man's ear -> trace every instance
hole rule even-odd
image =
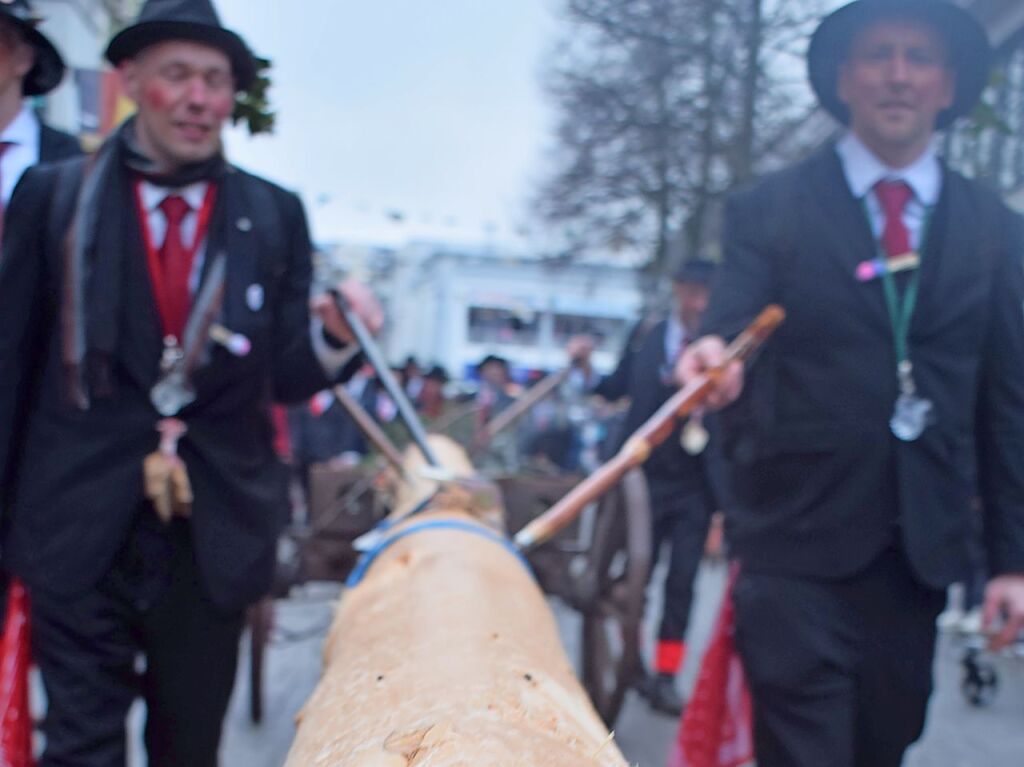
[[[140,70],[138,61],[134,58],[123,61],[118,67],[118,71],[125,94],[133,101],[138,103],[139,99],[140,81]]]
[[[849,65],[844,63],[839,66],[837,77],[837,84],[836,95],[841,103],[848,106],[848,93]]]
[[[25,78],[35,65],[36,55],[35,49],[29,44],[23,40],[19,39],[13,53],[14,68],[16,75],[20,78]]]
[[[957,76],[955,70],[947,69],[946,83],[945,87],[946,89],[942,103],[945,108],[951,108],[955,100],[957,87]]]

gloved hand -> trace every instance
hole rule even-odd
[[[147,456],[144,461],[144,489],[146,497],[151,501],[158,516],[165,524],[169,524],[175,516],[190,517],[193,498],[192,489],[185,464],[179,456],[157,451]]]

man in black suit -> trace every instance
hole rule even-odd
[[[77,139],[41,123],[24,97],[45,94],[57,87],[64,75],[65,65],[54,45],[35,28],[39,20],[26,0],[0,4],[0,233],[3,227],[3,216],[13,191],[26,169],[41,162],[51,162],[80,155],[81,149]],[[6,608],[6,574],[0,574],[0,621]]]
[[[683,665],[686,653],[686,635],[693,598],[693,585],[713,513],[717,507],[707,446],[707,432],[698,418],[677,430],[642,465],[650,493],[653,522],[654,563],[666,541],[670,552],[665,583],[662,613],[652,672],[644,677],[640,689],[654,709],[678,717],[684,705],[674,681]],[[685,263],[673,276],[673,309],[667,318],[634,333],[615,371],[592,386],[593,392],[612,402],[628,396],[630,402],[617,443],[631,435],[676,392],[672,377],[675,363],[688,343],[695,339],[708,299],[708,286],[715,268],[710,262],[697,260]],[[587,378],[594,379],[588,364],[592,343],[588,338],[572,339],[568,354],[582,369]]]
[[[42,124],[24,98],[48,93],[59,85],[65,72],[64,62],[54,45],[37,30],[38,18],[27,0],[15,0],[0,4],[0,212],[7,205],[14,188],[26,169],[40,162],[53,162],[82,154],[79,143],[75,137]]]
[[[723,344],[769,302],[784,305],[788,319],[747,374],[733,364],[715,390],[732,495],[727,534],[744,570],[735,587],[736,639],[754,696],[756,756],[761,767],[895,767],[922,731],[931,687],[936,617],[944,603],[944,588],[966,571],[972,496],[977,486],[985,500],[987,543],[993,573],[986,604],[995,647],[1007,643],[1024,625],[1024,246],[1020,222],[994,194],[945,167],[935,154],[934,132],[971,110],[987,82],[991,55],[985,32],[970,14],[944,0],[856,0],[832,14],[818,27],[808,52],[811,81],[823,106],[849,129],[808,159],[732,196],[726,208],[724,264],[712,293],[703,338],[688,349],[676,371],[683,381],[723,361]]]
[[[257,69],[245,41],[221,26],[210,0],[148,0],[135,23],[115,36],[107,50],[139,112],[109,139],[90,163],[78,160],[29,169],[12,198],[0,271],[0,381],[0,452],[4,561],[30,587],[33,650],[48,696],[43,765],[124,767],[126,713],[137,694],[147,700],[146,742],[150,766],[215,766],[221,725],[232,688],[244,608],[269,590],[277,538],[288,516],[287,471],[272,452],[271,401],[298,402],[345,376],[359,362],[349,332],[331,299],[310,297],[311,247],[302,205],[296,196],[229,164],[222,154],[221,131],[237,95],[252,84]],[[341,290],[372,331],[381,325],[380,309],[364,288],[348,283]]]

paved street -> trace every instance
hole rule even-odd
[[[269,650],[265,670],[265,722],[257,727],[248,720],[247,662],[244,658],[227,726],[223,767],[281,767],[293,733],[292,720],[318,679],[322,633],[330,619],[331,599],[338,591],[333,586],[316,586],[300,591],[296,598],[278,604],[279,637]],[[976,710],[967,705],[959,692],[959,649],[950,638],[942,640],[937,663],[938,690],[933,702],[927,735],[908,760],[907,767],[1008,767],[1024,763],[1024,662],[997,661],[1002,686],[995,701],[988,709]],[[617,739],[630,761],[643,767],[662,767],[677,724],[670,718],[654,714],[632,692],[616,727]],[[724,581],[723,568],[703,568],[698,581],[698,604],[692,652],[679,682],[686,691],[691,687]],[[555,605],[570,652],[574,652],[577,618],[571,612]]]

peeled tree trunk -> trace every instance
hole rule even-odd
[[[585,694],[562,647],[554,618],[539,587],[502,534],[487,524],[495,509],[479,492],[441,491],[427,510],[408,519],[389,532],[389,537],[406,535],[380,551],[360,583],[344,593],[325,646],[325,665],[322,680],[298,717],[298,733],[285,767],[626,767],[625,760]],[[432,443],[446,468],[464,476],[473,470],[461,450],[449,442]],[[408,508],[423,498],[424,482],[399,492],[396,509]],[[418,477],[419,454],[413,450],[405,459],[409,475]]]

